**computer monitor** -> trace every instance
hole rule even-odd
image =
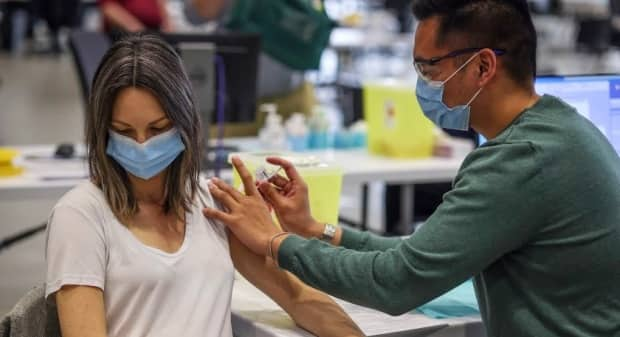
[[[214,149],[209,146],[208,139],[226,135],[226,130],[232,126],[240,127],[240,130],[252,129],[257,122],[257,81],[259,56],[261,47],[260,36],[256,34],[225,32],[215,32],[211,33],[198,33],[162,34],[163,38],[179,51],[195,91],[195,95],[204,127],[204,137],[207,142],[207,150],[202,167],[214,170],[214,174],[218,176],[221,168],[228,166],[226,161],[229,152],[235,152],[239,150],[219,142]],[[215,128],[219,118],[218,111],[221,103],[219,99],[218,90],[225,82],[225,98],[223,102],[223,128]]]
[[[191,83],[197,107],[200,115],[201,121],[206,124],[211,124],[215,110],[216,104],[216,48],[214,44],[204,42],[198,43],[194,42],[190,43],[184,42],[178,44],[178,46],[184,66]],[[208,127],[204,127],[204,138],[209,139]]]
[[[164,34],[163,38],[172,45],[176,47],[183,57],[182,45],[211,44],[215,47],[215,57],[221,59],[224,65],[226,94],[224,105],[224,123],[252,123],[256,121],[258,59],[260,51],[260,35],[254,34],[223,32],[197,33]],[[207,93],[197,92],[198,102],[204,104],[211,102],[210,107],[201,107],[201,109],[211,109],[211,124],[217,123],[215,108],[217,104],[217,99],[213,99],[213,93]],[[205,73],[208,78],[208,68],[213,66],[214,59],[210,57],[205,57],[206,68]],[[200,61],[195,58],[197,54],[193,53],[191,57],[192,63],[189,68],[191,78],[191,69]],[[205,86],[217,89],[217,83],[221,82],[216,70],[215,83]]]
[[[540,77],[536,79],[535,88],[538,94],[547,94],[555,96],[563,100],[570,105],[576,108],[579,113],[589,119],[605,135],[616,150],[620,153],[620,75],[588,75],[586,76],[574,76]],[[482,144],[486,141],[483,136],[479,136],[479,143]]]

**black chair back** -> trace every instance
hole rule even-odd
[[[69,37],[69,45],[76,67],[85,104],[87,104],[93,80],[98,67],[101,60],[111,45],[109,38],[104,34],[99,32],[73,31]]]

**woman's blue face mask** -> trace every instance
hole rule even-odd
[[[469,129],[470,119],[470,105],[478,96],[482,92],[482,87],[477,91],[467,104],[456,106],[450,109],[443,101],[445,84],[469,64],[479,53],[476,53],[462,65],[444,81],[426,81],[420,75],[417,81],[416,94],[418,101],[425,116],[430,119],[433,123],[439,127],[448,129],[461,130],[465,131]]]
[[[128,172],[135,176],[145,180],[150,179],[164,170],[176,159],[179,154],[185,150],[184,144],[177,129],[173,128],[165,132],[149,139],[143,143],[138,143],[133,139],[122,135],[109,129],[109,138],[106,153],[114,159]]]

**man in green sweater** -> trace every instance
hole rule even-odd
[[[246,196],[216,180],[210,186],[213,195],[223,203],[228,212],[205,209],[205,215],[221,220],[245,244],[257,254],[266,255],[310,285],[340,298],[396,315],[408,312],[473,277],[482,317],[490,337],[552,336],[563,337],[591,336],[604,337],[620,336],[620,160],[615,150],[597,128],[568,105],[555,97],[537,95],[534,90],[536,62],[536,36],[525,0],[413,0],[413,11],[420,22],[415,35],[414,59],[419,78],[416,93],[424,113],[439,126],[461,129],[470,126],[490,140],[466,158],[454,182],[453,190],[445,195],[443,203],[418,231],[406,239],[387,238],[317,223],[310,215],[306,185],[290,163],[272,157],[271,162],[284,167],[289,178],[277,177],[270,182],[280,187],[278,191],[266,182],[256,188],[249,173],[237,158],[233,162],[244,178]],[[275,227],[262,197],[272,205],[286,233]]]

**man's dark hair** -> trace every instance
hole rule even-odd
[[[515,82],[523,86],[530,86],[536,74],[536,60],[537,38],[535,30],[526,0],[413,0],[413,14],[419,20],[425,20],[435,16],[439,18],[440,25],[436,43],[440,46],[449,43],[464,48],[473,47],[504,49],[506,53],[501,57],[508,73]]]

